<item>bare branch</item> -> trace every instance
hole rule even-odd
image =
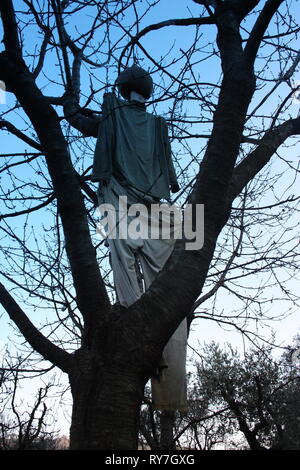
[[[120,56],[119,63],[121,63],[122,59],[129,48],[133,45],[138,43],[139,39],[144,36],[150,32],[166,27],[171,26],[178,26],[201,25],[207,25],[215,23],[214,19],[210,17],[206,17],[204,18],[192,18],[172,19],[153,24],[146,27],[133,37],[132,37],[130,41],[122,51]]]
[[[42,146],[37,142],[28,136],[18,129],[11,123],[9,121],[3,120],[0,117],[0,129],[5,128],[10,132],[19,138],[32,147],[38,150],[42,150]]]
[[[71,355],[54,344],[48,339],[34,326],[20,307],[2,284],[0,282],[0,302],[10,317],[17,326],[25,338],[32,347],[47,360],[48,360],[65,372],[69,371],[72,365],[72,357]]]
[[[253,65],[260,45],[264,35],[274,14],[275,14],[279,7],[283,2],[283,0],[268,0],[265,4],[252,30],[244,50],[249,65]]]
[[[256,149],[252,152],[234,169],[229,191],[228,201],[232,202],[242,190],[269,161],[281,144],[289,137],[300,133],[300,117],[289,120],[267,132]]]

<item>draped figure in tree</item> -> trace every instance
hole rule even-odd
[[[116,83],[120,93],[125,100],[119,99],[112,93],[106,93],[103,100],[101,121],[99,126],[94,158],[92,180],[99,182],[98,198],[100,204],[111,205],[117,214],[117,236],[113,238],[108,236],[111,263],[118,300],[122,306],[127,307],[139,299],[145,289],[147,290],[173,251],[175,239],[171,237],[154,239],[142,236],[137,239],[121,233],[121,221],[124,214],[120,208],[120,196],[126,196],[127,205],[124,210],[135,204],[142,204],[148,208],[153,204],[159,204],[161,200],[170,201],[170,188],[173,193],[178,192],[179,188],[173,164],[167,126],[163,118],[146,112],[145,100],[150,98],[153,86],[152,79],[148,72],[134,65],[120,73]],[[151,380],[153,407],[158,410],[173,410],[186,411],[186,346],[187,336],[186,319],[179,326],[165,347],[158,369],[158,375]],[[136,216],[132,215],[127,217],[127,223],[132,221]],[[151,220],[146,221],[151,224]]]

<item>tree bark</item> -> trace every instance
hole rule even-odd
[[[145,382],[132,367],[123,368],[119,366],[111,366],[110,361],[103,363],[103,359],[98,355],[91,356],[87,351],[77,353],[76,367],[70,375],[70,381],[73,400],[72,422],[70,432],[70,450],[132,450],[137,449],[138,443],[139,416]]]
[[[175,411],[171,410],[167,410],[162,412],[161,411],[160,420],[160,430],[161,434],[160,441],[160,450],[175,450],[174,434],[175,416]]]
[[[73,399],[72,421],[70,435],[71,449],[131,450],[137,449],[138,441],[139,419],[140,409],[143,398],[145,384],[154,369],[160,350],[156,347],[148,354],[148,348],[146,342],[142,342],[144,347],[140,348],[137,342],[137,334],[141,335],[140,330],[127,326],[123,316],[114,321],[110,328],[106,339],[103,338],[98,350],[84,347],[78,350],[74,355],[73,366],[69,373],[69,377]],[[153,354],[156,359],[151,361]]]

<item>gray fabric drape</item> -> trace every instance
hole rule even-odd
[[[171,156],[171,151],[166,122],[163,118],[147,113],[142,105],[117,99],[112,93],[104,94],[102,110],[102,118],[99,126],[98,137],[95,151],[92,180],[99,181],[99,204],[111,204],[117,216],[118,231],[119,223],[123,216],[119,211],[119,196],[127,196],[128,206],[138,203],[147,204],[158,203],[160,199],[170,200],[170,185],[178,184]],[[169,257],[174,247],[174,238],[154,239],[143,237],[136,239],[129,236],[123,238],[118,236],[114,238],[108,237],[111,256],[111,262],[118,299],[123,306],[127,307],[139,299],[142,294],[136,271],[136,258],[138,258],[143,275],[144,287],[147,290]],[[162,362],[166,366],[157,378],[152,378],[152,395],[154,408],[160,410],[175,410],[186,411],[187,406],[186,393],[186,351],[187,335],[186,320],[184,320],[170,339],[164,350]],[[135,217],[127,217],[128,225]],[[148,217],[145,223],[152,224]]]
[[[92,181],[110,180],[112,175],[125,186],[131,186],[145,193],[158,198],[170,199],[169,185],[178,184],[172,160],[167,125],[163,118],[146,112],[142,106],[135,102],[126,102],[117,98],[113,93],[106,93],[104,97],[102,108],[102,118],[99,125],[98,137],[95,150],[92,177]]]
[[[136,256],[139,261],[143,276],[145,290],[147,290],[173,251],[175,240],[171,238],[167,239],[134,239],[128,236],[124,239],[118,237],[114,239],[108,238],[111,256],[111,263],[118,300],[123,306],[128,307],[140,298],[142,294],[136,270]],[[186,320],[183,320],[164,348],[162,360],[160,366],[160,373],[158,377],[151,379],[152,398],[154,410],[178,410],[184,413],[187,409],[186,384],[186,363],[187,329]],[[139,195],[123,187],[112,177],[108,185],[103,186],[98,195],[100,204],[110,204],[114,209],[116,216],[116,225],[120,225],[121,218],[127,217],[127,227],[134,220],[135,216],[127,216],[127,207],[119,208],[119,196],[127,196],[128,206],[142,202]],[[151,214],[149,210],[147,219],[138,219],[143,223],[151,225]],[[113,227],[105,227],[109,232]],[[147,205],[152,200],[148,197]],[[105,221],[109,218],[105,214]]]

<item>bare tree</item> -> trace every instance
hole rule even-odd
[[[33,404],[29,404],[27,399],[23,396],[22,389],[22,379],[26,373],[34,377],[42,374],[46,371],[40,370],[35,370],[26,364],[26,361],[20,357],[13,359],[7,350],[0,369],[0,449],[5,450],[23,450],[55,447],[55,433],[47,429],[51,412],[47,406],[46,401],[53,384],[49,383],[38,389],[35,399]]]
[[[197,366],[198,384],[198,394],[213,408],[220,411],[221,421],[225,429],[230,430],[233,435],[238,435],[237,431],[241,432],[249,448],[253,450],[270,449],[295,449],[299,447],[298,431],[299,411],[299,395],[298,391],[300,382],[299,370],[296,365],[283,358],[275,359],[272,355],[272,348],[263,348],[259,351],[255,350],[250,351],[243,357],[230,347],[223,351],[218,344],[212,342],[205,347],[201,353]]]
[[[34,2],[25,0],[17,8],[11,0],[3,0],[0,6],[5,50],[0,53],[0,79],[5,83],[7,94],[15,96],[16,102],[1,114],[0,128],[9,132],[8,147],[2,148],[3,168],[8,177],[1,189],[5,211],[1,214],[4,262],[1,272],[8,287],[0,286],[0,302],[33,350],[69,375],[73,399],[71,449],[132,449],[137,447],[139,414],[146,382],[153,375],[165,344],[183,318],[210,318],[238,329],[252,339],[247,322],[265,320],[263,307],[274,298],[263,299],[261,282],[255,288],[242,281],[260,272],[265,286],[270,289],[276,283],[282,289],[282,298],[292,306],[297,305],[297,296],[287,290],[287,283],[296,269],[297,254],[295,241],[283,224],[289,221],[291,230],[299,198],[280,186],[278,173],[270,174],[269,164],[273,155],[282,165],[280,175],[296,176],[298,168],[289,155],[284,158],[279,152],[285,142],[291,145],[291,137],[299,134],[300,122],[290,107],[297,88],[292,80],[300,58],[294,44],[299,28],[287,3],[283,0],[247,1],[186,2],[195,12],[188,17],[171,19],[152,24],[145,23],[148,11],[159,7],[159,1],[147,2],[140,6],[136,0],[95,2],[61,1]],[[183,188],[180,201],[205,205],[204,246],[199,250],[184,250],[181,241],[177,242],[172,256],[149,290],[131,308],[123,309],[113,302],[114,287],[110,278],[106,247],[96,237],[95,207],[97,198],[89,177],[95,137],[100,119],[99,102],[102,92],[114,83],[113,76],[131,61],[143,61],[151,70],[157,84],[151,110],[168,116],[179,177]],[[191,34],[189,43],[166,50],[156,59],[147,35],[162,34],[165,28],[183,28]],[[223,287],[240,302],[236,311],[224,314],[209,303],[202,310],[202,303],[213,301]],[[44,327],[36,327],[30,319],[34,308],[45,314]],[[25,152],[11,151],[17,138],[21,139]],[[262,227],[266,236],[275,226],[279,229],[266,238],[261,238],[255,228]],[[276,188],[275,201],[262,205],[266,191],[271,197]],[[288,276],[280,280],[279,267],[285,267]],[[202,29],[206,27],[210,38],[204,43]],[[207,66],[212,62],[214,71],[212,80]],[[80,89],[89,77],[90,89]],[[87,19],[87,27],[78,22]],[[281,86],[285,95],[277,94]]]
[[[213,398],[209,399],[207,391],[202,385],[201,378],[194,374],[189,374],[188,387],[188,412],[184,414],[172,411],[158,413],[154,411],[151,405],[151,400],[145,399],[147,406],[142,408],[140,420],[140,437],[139,444],[143,449],[160,450],[213,450],[219,443],[223,448],[226,438],[236,431],[235,427],[231,426],[227,416],[228,406],[221,408],[214,402]],[[162,419],[162,413],[166,414]]]

